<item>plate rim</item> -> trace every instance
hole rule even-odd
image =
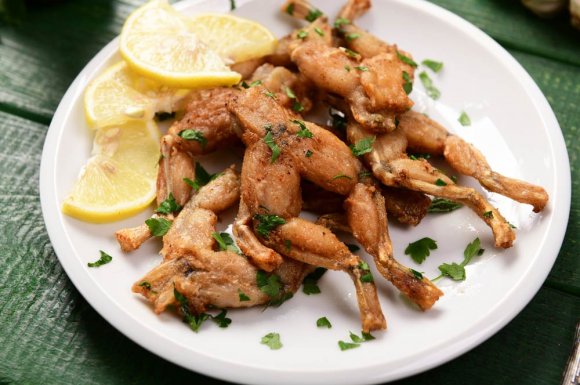
[[[521,84],[538,111],[550,142],[549,147],[553,155],[557,186],[551,198],[552,202],[559,201],[559,211],[553,210],[551,222],[540,247],[548,257],[542,258],[535,269],[529,269],[527,278],[511,290],[519,289],[519,296],[506,295],[501,303],[510,300],[511,306],[486,326],[460,341],[442,346],[435,355],[431,353],[417,361],[401,365],[394,371],[380,372],[380,364],[344,370],[335,373],[333,378],[327,378],[328,372],[295,372],[234,363],[188,350],[190,354],[195,354],[196,360],[192,361],[179,354],[163,335],[142,323],[133,323],[131,318],[123,312],[118,312],[116,302],[112,307],[108,296],[104,298],[99,288],[90,285],[90,280],[84,280],[82,276],[88,274],[78,259],[69,257],[74,252],[67,233],[60,231],[63,224],[59,219],[60,212],[54,177],[56,158],[61,141],[63,124],[71,109],[74,102],[84,90],[81,86],[97,71],[101,71],[102,63],[114,54],[118,41],[117,36],[105,46],[89,61],[71,84],[61,100],[48,129],[42,153],[40,169],[40,198],[44,222],[55,253],[68,277],[87,302],[111,325],[140,346],[162,358],[187,369],[220,379],[237,382],[269,384],[274,376],[286,373],[292,374],[292,379],[276,377],[276,381],[281,384],[308,383],[312,384],[335,383],[353,383],[351,377],[344,375],[357,373],[359,383],[375,383],[392,381],[425,371],[445,363],[474,348],[494,335],[524,309],[540,289],[556,260],[564,238],[568,222],[571,199],[571,182],[569,158],[561,129],[554,113],[544,95],[528,73],[506,50],[485,33],[463,18],[435,4],[419,0],[390,0],[396,3],[422,11],[464,32],[472,39],[481,43],[489,53],[497,57],[509,73]],[[184,0],[174,5],[179,11],[210,0]],[[224,364],[237,370],[223,371]],[[178,349],[188,349],[180,344],[175,344]],[[492,308],[483,319],[489,318]],[[362,369],[367,375],[360,376]]]

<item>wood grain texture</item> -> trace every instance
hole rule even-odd
[[[67,0],[31,8],[21,25],[0,25],[0,205],[0,320],[0,384],[137,384],[192,383],[219,384],[223,383],[175,366],[142,349],[114,329],[91,308],[71,284],[57,260],[48,238],[41,215],[37,183],[42,146],[48,123],[66,88],[90,58],[117,33],[130,10],[144,1],[136,0]],[[572,208],[566,237],[557,261],[546,283],[528,306],[505,328],[478,348],[439,368],[396,383],[400,385],[423,384],[443,385],[484,384],[507,384],[540,385],[558,383],[570,347],[580,307],[580,261],[577,250],[580,231],[580,163],[578,159],[580,116],[580,35],[569,28],[563,20],[547,21],[537,20],[521,7],[518,1],[488,0],[432,0],[473,22],[505,46],[528,71],[546,95],[560,122],[570,157],[573,180]]]
[[[511,48],[575,65],[580,65],[580,32],[571,27],[568,14],[564,14],[554,19],[543,19],[536,17],[533,13],[522,6],[518,0],[431,0],[430,1],[459,15],[483,30],[506,48]]]

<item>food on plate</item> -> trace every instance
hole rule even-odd
[[[133,70],[140,74],[174,86],[186,88],[200,86],[232,85],[239,81],[239,75],[229,69],[220,56],[214,51],[208,48],[190,29],[187,20],[174,10],[166,1],[153,1],[131,13],[125,23],[120,38],[120,52],[127,63]]]
[[[388,229],[387,215],[406,225],[418,225],[428,212],[446,213],[467,205],[492,229],[496,247],[512,247],[516,231],[476,189],[462,186],[427,161],[428,156],[442,156],[457,172],[476,178],[484,188],[530,205],[537,212],[544,208],[549,198],[543,188],[493,172],[480,151],[427,116],[411,110],[414,72],[418,65],[410,54],[358,27],[354,21],[370,9],[370,0],[348,0],[332,25],[322,12],[304,0],[287,0],[281,10],[306,25],[277,41],[266,29],[254,23],[230,16],[200,15],[188,18],[175,12],[167,3],[155,0],[129,16],[121,37],[121,52],[131,71],[152,77],[165,87],[205,86],[191,91],[181,102],[181,110],[155,148],[160,152],[155,176],[147,175],[158,207],[146,223],[114,233],[123,252],[132,252],[152,237],[162,238],[162,262],[134,284],[132,289],[149,300],[158,314],[172,304],[195,332],[207,318],[225,328],[231,321],[224,311],[216,315],[205,313],[210,309],[279,305],[291,298],[304,281],[306,294],[320,292],[312,288],[324,269],[341,271],[350,275],[356,291],[363,337],[351,336],[353,344],[340,341],[342,351],[373,338],[368,332],[387,328],[370,265],[355,253],[359,247],[343,243],[334,233],[349,232],[372,257],[379,273],[422,310],[430,310],[444,293],[423,274],[396,261]],[[217,174],[209,174],[198,161],[202,155],[231,149],[232,145],[245,148],[240,175],[234,165]],[[440,265],[441,276],[465,280],[465,265],[483,252],[478,238],[465,249],[463,262]],[[234,237],[216,230],[218,215],[240,201],[233,228]],[[433,239],[424,238],[410,244],[405,253],[422,262],[437,245]],[[330,109],[331,125],[313,122],[321,108]],[[315,222],[299,217],[304,209],[320,214]],[[423,64],[437,73],[444,64],[426,59]],[[97,138],[109,130],[123,134],[124,127],[97,130]],[[147,120],[161,108],[149,103]],[[235,80],[226,64],[233,64],[231,68],[240,72]],[[133,87],[126,87],[130,100]]]
[[[86,119],[90,126],[96,129],[116,125],[120,125],[133,120],[140,120],[144,121],[151,120],[159,112],[172,112],[180,109],[180,103],[190,90],[172,88],[150,79],[138,75],[128,68],[125,62],[119,62],[109,68],[102,74],[90,83],[85,92],[84,101]]]
[[[121,126],[115,126],[101,129],[96,132],[93,147],[93,155],[87,162],[74,186],[72,191],[64,201],[62,210],[66,214],[85,221],[98,223],[118,220],[129,217],[149,206],[156,196],[156,188],[157,164],[159,157],[159,129],[153,121],[133,121]]]

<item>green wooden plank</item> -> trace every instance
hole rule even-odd
[[[553,287],[580,295],[580,258],[578,258],[578,234],[580,234],[580,144],[580,113],[580,67],[558,63],[553,61],[513,50],[510,53],[518,60],[534,79],[548,99],[558,118],[564,137],[569,154],[572,180],[572,195],[570,216],[565,238],[557,261],[548,278],[548,283]]]
[[[538,17],[521,5],[521,1],[489,0],[429,0],[463,17],[490,35],[504,46],[573,64],[580,65],[580,32],[571,27],[568,14],[564,14],[554,19],[546,20]]]

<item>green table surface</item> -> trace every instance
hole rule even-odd
[[[176,366],[143,349],[121,334],[96,313],[79,294],[62,269],[49,240],[41,214],[38,184],[40,159],[44,139],[53,114],[64,92],[81,69],[104,45],[117,35],[127,14],[143,1],[137,0],[69,0],[65,1],[29,1],[27,9],[0,25],[0,206],[0,384],[103,384],[224,383]],[[538,19],[528,12],[515,0],[432,0],[436,3],[465,18],[494,38],[518,60],[539,85],[556,113],[567,145],[572,171],[572,209],[564,242],[554,267],[539,292],[520,314],[501,331],[484,343],[453,361],[421,374],[400,381],[395,384],[558,384],[574,338],[574,327],[580,315],[580,261],[578,257],[580,222],[580,162],[578,158],[580,118],[580,33],[570,28],[566,16],[550,21]],[[17,1],[0,1],[0,5],[14,5]]]

